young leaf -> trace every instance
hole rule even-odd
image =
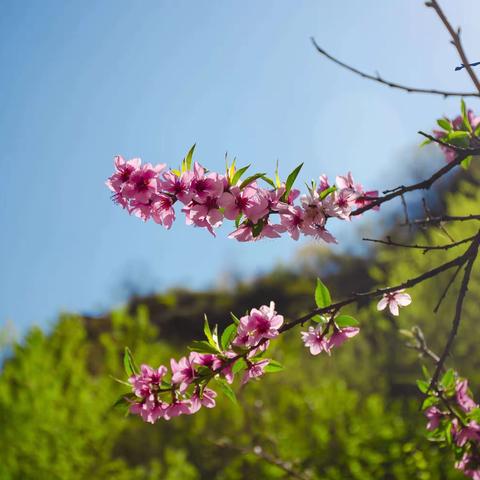
[[[416,382],[419,389],[422,393],[427,393],[427,392],[429,388],[429,383],[425,381],[421,380],[417,380]]]
[[[229,325],[228,325],[223,332],[221,338],[221,349],[226,351],[228,347],[235,337],[237,332],[237,328],[235,324],[233,323]]]
[[[323,308],[329,306],[331,303],[331,298],[330,293],[328,289],[318,277],[317,279],[317,283],[315,291],[315,300],[318,308]]]
[[[455,383],[455,373],[453,369],[448,369],[446,373],[443,376],[440,382],[442,386],[446,389],[449,389],[453,387]]]
[[[425,399],[422,405],[421,410],[425,410],[427,408],[437,404],[439,400],[438,399],[437,397],[431,396]]]
[[[303,163],[302,163],[294,169],[289,175],[287,178],[285,185],[286,190],[283,196],[285,199],[289,197],[288,196],[295,181],[300,171],[303,166]]]
[[[468,114],[467,110],[466,105],[463,99],[461,101],[461,110],[463,123],[466,129],[471,133],[473,132],[473,131],[472,127],[468,118]]]
[[[231,185],[236,185],[236,183],[240,180],[241,176],[245,173],[250,166],[250,164],[237,170],[231,179],[231,182],[230,180]]]
[[[260,178],[262,179],[275,189],[276,188],[275,184],[272,179],[271,179],[265,175],[264,175]]]
[[[424,365],[422,365],[422,371],[425,378],[428,382],[431,378],[431,376],[426,366]]]
[[[264,221],[260,220],[257,224],[253,225],[252,230],[252,235],[254,238],[258,237],[263,229],[264,225],[265,225]]]
[[[251,183],[258,179],[263,177],[267,173],[258,173],[248,177],[241,183],[240,188],[241,189],[242,189]]]
[[[469,155],[463,160],[462,160],[460,164],[463,169],[467,170],[469,167],[473,158],[471,155]]]
[[[453,128],[451,124],[447,119],[443,118],[437,120],[437,124],[444,130],[449,131],[451,131]]]
[[[276,163],[275,176],[275,183],[277,188],[281,187],[281,180],[279,174],[279,164],[278,159]]]
[[[233,312],[230,312],[230,315],[232,319],[235,324],[236,325],[237,325],[241,322],[240,321]]]
[[[213,337],[212,333],[209,326],[207,315],[205,313],[204,318],[204,332],[209,344],[213,347],[216,348],[216,344]]]
[[[193,155],[196,145],[197,144],[193,144],[193,146],[192,146],[184,159],[186,170],[191,170],[192,161]]]
[[[244,359],[242,358],[240,358],[233,364],[232,371],[233,374],[236,374],[243,370],[247,369],[247,365]]]
[[[264,372],[269,373],[273,373],[278,372],[283,370],[283,366],[278,362],[274,360],[270,360],[268,364],[268,365],[265,366],[264,371]]]
[[[317,314],[312,317],[311,320],[318,323],[326,323],[327,321],[327,320],[324,316],[320,315]]]
[[[218,354],[219,350],[208,342],[206,341],[200,341],[196,340],[194,341],[193,341],[191,346],[188,346],[189,350],[194,351],[200,353],[207,353]]]
[[[132,354],[129,348],[125,346],[124,359],[123,357],[124,368],[127,375],[129,377],[133,376],[138,374],[138,369],[136,365]]]
[[[425,139],[419,146],[420,148],[425,146],[433,142],[431,141],[433,140],[427,139]]]
[[[320,200],[322,200],[328,196],[330,194],[336,191],[337,189],[337,187],[336,186],[332,186],[322,191],[319,196]]]
[[[340,328],[349,327],[354,327],[358,325],[359,325],[359,323],[354,317],[347,315],[341,315],[335,318],[335,322]]]
[[[221,378],[217,378],[216,381],[218,384],[223,393],[235,404],[237,404],[237,401],[235,393],[230,386],[225,380]]]

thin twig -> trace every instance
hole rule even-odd
[[[455,151],[459,153],[463,153],[469,155],[480,155],[480,148],[476,147],[465,147],[457,146],[447,142],[442,141],[442,140],[435,137],[422,131],[418,131],[419,134],[436,143],[440,145]]]
[[[444,97],[452,96],[469,97],[476,97],[480,96],[479,93],[471,92],[456,92],[433,89],[428,89],[405,86],[397,83],[385,80],[377,73],[376,76],[368,74],[341,61],[328,53],[316,43],[315,39],[312,36],[311,41],[318,52],[330,60],[343,68],[348,70],[353,73],[367,79],[372,80],[392,88],[399,89],[411,93],[431,94],[440,95]]]
[[[478,249],[480,236],[478,234],[477,237],[472,243],[469,249],[469,256],[466,263],[465,272],[462,281],[456,304],[454,319],[453,318],[452,327],[447,342],[438,362],[429,387],[430,390],[436,385],[443,365],[449,353],[460,324],[463,304],[468,289],[472,268],[478,253]]]
[[[432,0],[427,2],[426,1],[426,6],[434,9],[437,14],[448,31],[452,39],[451,43],[454,45],[460,57],[463,64],[476,88],[480,94],[480,82],[477,77],[471,66],[469,61],[463,48],[460,37],[460,29],[455,31],[447,18],[441,8],[437,0]]]
[[[411,220],[409,225],[421,225],[438,224],[444,222],[460,222],[476,220],[476,221],[480,220],[480,214],[469,214],[471,215],[459,216],[446,215],[419,219]],[[409,224],[404,223],[399,226],[406,226]]]
[[[461,269],[462,265],[458,266],[454,273],[451,277],[447,285],[443,291],[434,309],[433,308],[433,313],[437,313],[453,282],[455,281],[456,277]]]
[[[442,245],[429,245],[409,244],[405,244],[392,241],[390,237],[387,237],[387,240],[364,238],[361,240],[370,242],[383,244],[389,246],[406,248],[423,250],[423,253],[434,250],[447,250],[458,246],[471,241],[477,236],[475,235],[470,237],[462,239],[463,240]]]

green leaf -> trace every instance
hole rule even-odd
[[[263,229],[264,225],[265,225],[264,221],[261,220],[256,224],[252,226],[252,234],[253,238],[254,238],[258,237]]]
[[[279,164],[278,159],[276,163],[275,176],[275,183],[277,188],[281,187],[281,180],[279,174]]]
[[[427,392],[429,388],[429,383],[425,381],[421,380],[417,380],[416,382],[417,386],[422,393],[427,393]]]
[[[472,127],[468,118],[468,114],[467,110],[466,105],[463,99],[461,101],[461,110],[463,123],[466,129],[471,133],[473,132],[473,131]]]
[[[267,173],[258,173],[248,177],[241,183],[240,188],[241,189],[242,189],[254,181],[258,179],[263,177]]]
[[[462,160],[460,164],[463,169],[467,170],[469,167],[473,158],[472,155],[468,155],[464,160]]]
[[[426,398],[422,404],[421,410],[425,410],[425,409],[437,404],[438,402],[438,398],[433,396],[430,396]]]
[[[287,199],[289,194],[296,179],[300,171],[303,166],[303,163],[302,163],[296,167],[289,175],[287,178],[285,185],[286,190],[282,197],[286,199]]]
[[[240,179],[241,177],[246,171],[250,166],[250,164],[237,170],[231,180],[231,185],[236,185],[236,184]]]
[[[237,332],[237,328],[234,322],[225,328],[225,329],[222,334],[220,343],[221,345],[221,349],[226,351],[228,347],[235,337]]]
[[[480,422],[480,408],[477,407],[470,411],[467,416],[468,416],[469,419],[478,422],[476,423]]]
[[[327,322],[327,318],[321,315],[317,315],[319,314],[312,316],[311,320],[318,323],[325,323]]]
[[[236,326],[237,325],[241,322],[240,321],[237,317],[233,312],[230,312],[230,315],[232,319]]]
[[[315,291],[315,300],[318,308],[323,308],[331,305],[331,298],[330,293],[328,289],[318,277],[317,279],[317,283]]]
[[[240,358],[233,364],[232,371],[233,374],[236,374],[246,369],[247,369],[247,365],[244,359],[242,358]]]
[[[265,366],[264,371],[264,372],[269,373],[275,373],[283,370],[284,368],[280,363],[274,360],[270,360],[268,364],[268,365]]]
[[[354,327],[360,324],[359,323],[354,317],[347,315],[341,315],[335,318],[335,322],[340,328],[349,327]]]
[[[451,124],[447,119],[443,118],[438,120],[437,119],[437,124],[444,130],[448,131],[452,131],[453,129],[452,125]]]
[[[237,401],[235,393],[228,383],[224,379],[220,378],[215,379],[220,388],[223,393],[228,398],[236,405]]]
[[[197,144],[193,144],[193,146],[191,147],[184,160],[186,168],[186,170],[191,170],[192,161],[193,155],[196,145]]]
[[[178,178],[179,177],[181,176],[181,172],[179,170],[175,169],[171,169],[171,172],[175,174]]]
[[[272,179],[271,179],[265,175],[264,174],[261,178],[271,186],[275,189],[276,188],[275,184]]]
[[[204,332],[209,344],[213,347],[216,348],[217,346],[216,341],[215,343],[213,335],[209,326],[207,315],[205,313],[204,318]]]
[[[133,401],[136,397],[134,393],[130,392],[131,393],[122,394],[111,407],[113,409],[120,409],[120,410],[128,412],[129,411],[129,407],[131,403],[129,400]]]
[[[425,146],[433,142],[431,141],[433,140],[431,140],[427,138],[427,139],[424,140],[419,146],[420,148]]]
[[[138,368],[136,365],[135,361],[131,352],[129,348],[125,346],[124,359],[123,357],[124,368],[127,375],[129,377],[133,376],[138,374]]]
[[[430,381],[431,377],[431,376],[426,366],[424,365],[422,365],[422,371],[424,376],[427,381]]]
[[[243,217],[243,214],[239,214],[236,218],[235,220],[235,224],[236,228],[239,228],[239,226]]]
[[[325,199],[328,195],[336,191],[337,189],[337,187],[336,186],[332,186],[322,191],[319,196],[320,200],[321,200]]]
[[[208,342],[203,340],[201,341],[196,340],[192,342],[191,346],[188,346],[189,350],[194,351],[200,353],[209,353],[218,354],[219,350]]]
[[[443,376],[440,382],[441,385],[447,390],[453,387],[455,383],[455,373],[453,369],[448,369],[446,373]]]

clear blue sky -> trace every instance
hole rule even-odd
[[[458,61],[445,31],[421,0],[362,1],[278,0],[194,0],[186,1],[76,0],[2,0],[0,8],[0,131],[2,188],[0,192],[0,324],[12,320],[21,332],[30,324],[48,325],[60,311],[96,312],[124,300],[122,286],[127,282],[157,290],[174,285],[199,288],[214,283],[221,273],[230,270],[248,275],[291,258],[299,245],[287,239],[245,245],[184,226],[181,219],[169,233],[155,224],[144,224],[112,205],[104,181],[112,169],[112,155],[141,156],[145,161],[176,164],[194,142],[198,142],[197,159],[214,169],[223,168],[225,151],[260,170],[272,171],[278,157],[284,174],[303,161],[302,182],[325,172],[331,176],[351,169],[362,183],[384,189],[405,177],[404,164],[415,154],[416,130],[430,129],[436,116],[457,112],[458,100],[403,94],[354,77],[317,55],[309,42],[310,35],[335,55],[369,71],[380,70],[383,76],[413,85],[457,89],[471,89],[463,72],[452,71]],[[461,23],[472,61],[480,59],[478,22],[480,3],[474,0],[444,2],[454,24]],[[344,233],[337,231],[342,245],[352,245]]]

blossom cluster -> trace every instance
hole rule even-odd
[[[301,234],[324,240],[328,243],[336,243],[336,239],[326,228],[327,220],[332,217],[343,220],[350,220],[352,211],[369,204],[378,196],[378,191],[365,191],[361,184],[355,182],[350,172],[344,176],[337,176],[334,185],[330,185],[327,176],[321,175],[318,185],[313,181],[306,194],[300,197],[300,191],[292,187],[302,165],[298,166],[288,177],[286,182],[281,182],[277,172],[275,182],[262,173],[255,174],[242,181],[241,177],[249,167],[236,169],[235,163],[228,167],[226,173],[209,172],[197,162],[192,162],[193,146],[179,169],[167,169],[165,164],[142,164],[139,158],[127,160],[120,156],[114,158],[115,171],[106,182],[114,201],[129,212],[145,221],[149,219],[170,229],[176,217],[175,204],[180,203],[187,224],[206,229],[215,236],[215,230],[226,220],[234,221],[236,228],[228,237],[244,242],[266,238],[277,238],[286,232],[296,241]],[[260,180],[269,187],[261,187]]]
[[[453,370],[449,370],[444,376],[440,383],[440,388],[438,392],[428,397],[424,403],[424,412],[428,422],[426,427],[431,433],[431,439],[449,444],[453,450],[457,460],[455,467],[460,470],[467,476],[476,480],[480,480],[480,407],[473,399],[469,390],[467,380],[457,377]]]
[[[433,133],[436,138],[450,144],[461,147],[467,147],[474,146],[477,137],[480,136],[480,116],[476,116],[470,108],[468,111],[463,100],[461,106],[462,114],[457,116],[452,120],[446,117],[438,120],[437,123],[441,130],[433,130]],[[455,160],[457,155],[455,150],[444,145],[439,145],[445,156],[446,161],[449,163]],[[464,165],[468,166],[470,159],[464,163]]]
[[[132,393],[122,397],[128,403],[130,413],[138,415],[146,422],[154,423],[161,418],[168,420],[179,415],[196,413],[201,407],[214,408],[217,392],[210,387],[213,380],[229,395],[235,395],[229,386],[233,382],[236,374],[242,373],[242,385],[267,373],[282,369],[278,363],[263,356],[269,346],[269,342],[279,334],[279,330],[285,319],[275,311],[275,306],[272,301],[269,306],[264,305],[257,309],[253,308],[249,313],[239,319],[234,318],[234,322],[226,328],[219,339],[216,328],[212,332],[206,319],[204,331],[208,340],[195,342],[189,355],[177,360],[171,358],[169,370],[164,364],[155,369],[147,365],[142,365],[139,372],[135,366],[132,355],[126,350],[126,362]]]

